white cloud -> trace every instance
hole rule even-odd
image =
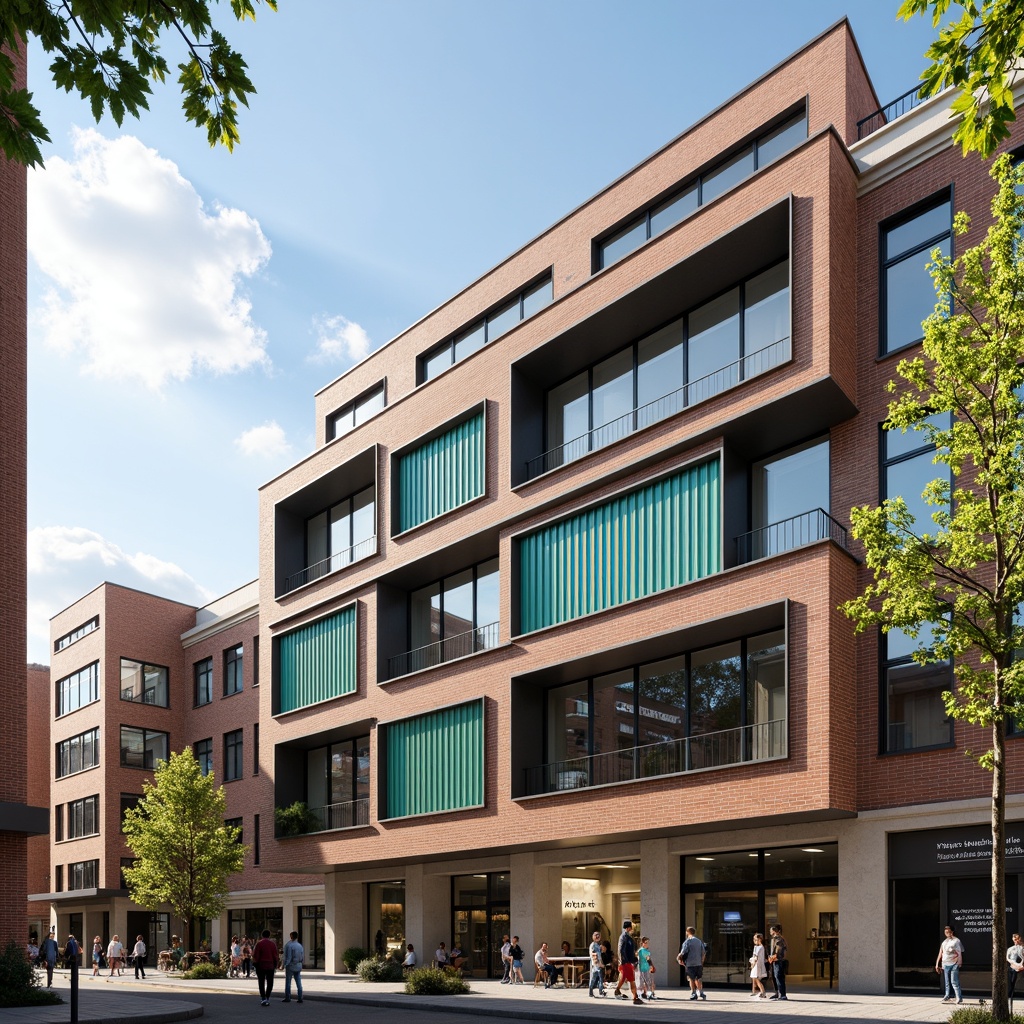
[[[276,421],[271,420],[261,425],[248,429],[233,441],[243,455],[250,458],[278,458],[291,454],[292,447],[287,440],[284,430]]]
[[[28,660],[49,664],[50,658],[49,618],[104,582],[108,581],[198,606],[209,602],[215,595],[197,582],[178,566],[147,553],[129,554],[97,533],[82,527],[51,526],[32,529],[28,535]]]
[[[49,158],[45,169],[30,174],[28,251],[50,282],[33,317],[47,345],[60,352],[82,351],[87,371],[101,377],[138,380],[157,390],[169,379],[185,380],[200,369],[225,374],[268,363],[265,332],[252,321],[250,300],[241,285],[267,263],[272,250],[257,221],[241,210],[217,208],[208,213],[191,183],[182,177],[176,165],[131,136],[108,139],[92,128],[73,134],[74,159]]]
[[[313,319],[317,337],[317,348],[310,358],[316,362],[339,362],[356,363],[369,354],[372,346],[366,331],[358,324],[340,315],[330,317],[323,315]]]

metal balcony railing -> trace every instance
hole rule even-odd
[[[924,100],[920,95],[921,86],[917,85],[890,103],[857,122],[857,139],[861,140],[880,128],[913,109]]]
[[[527,462],[526,479],[531,479],[580,458],[587,453],[604,447],[654,423],[669,417],[685,408],[701,403],[749,379],[764,373],[790,358],[790,337],[785,337],[689,383],[683,387],[617,418],[536,457]]]
[[[822,509],[818,508],[766,526],[742,535],[736,538],[738,564],[742,564],[795,549],[828,538],[848,551],[847,530]]]
[[[344,567],[376,551],[377,539],[374,535],[313,564],[285,578],[285,593],[316,580],[336,570]]]
[[[787,753],[787,719],[778,719],[731,729],[546,764],[525,769],[527,796],[619,783],[785,757]]]
[[[320,827],[310,831],[323,831],[364,826],[369,823],[369,799],[365,797],[359,799],[331,804],[323,806],[309,808],[311,815],[320,821]]]
[[[457,659],[473,653],[492,648],[497,646],[499,635],[499,623],[495,622],[451,637],[388,659],[387,674],[388,680]]]

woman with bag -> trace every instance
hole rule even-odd
[[[953,1002],[955,993],[955,1000],[959,1005],[963,1002],[959,979],[959,971],[962,964],[964,950],[961,942],[956,936],[952,926],[948,925],[944,928],[945,937],[940,946],[935,967],[936,972],[944,974],[944,992],[943,1003]]]

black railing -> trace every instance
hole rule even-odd
[[[590,452],[604,447],[654,423],[669,417],[685,408],[701,403],[751,378],[762,374],[788,360],[790,356],[790,337],[778,340],[674,391],[544,453],[527,461],[526,476],[528,480],[580,458]]]
[[[789,551],[828,538],[848,551],[847,530],[822,509],[818,508],[766,526],[742,535],[736,538],[738,565]]]
[[[454,660],[481,651],[496,647],[499,639],[499,623],[495,622],[399,655],[388,659],[387,680],[392,679]]]
[[[285,581],[285,593],[322,577],[336,570],[344,567],[376,551],[377,539],[375,535],[344,549],[303,569],[299,572],[288,576]]]
[[[857,139],[861,140],[880,128],[913,109],[923,101],[924,97],[919,96],[922,86],[918,85],[909,90],[890,103],[857,122]]]
[[[787,753],[786,718],[736,728],[541,765],[525,769],[527,796],[620,783],[785,757]]]

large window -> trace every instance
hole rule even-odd
[[[120,730],[120,763],[122,767],[128,767],[152,770],[156,767],[157,761],[168,759],[168,733],[128,726],[122,726]]]
[[[359,398],[328,417],[327,424],[327,440],[329,441],[342,436],[367,420],[385,407],[384,383],[382,382]]]
[[[619,782],[785,755],[786,685],[784,631],[777,630],[584,679],[549,690],[547,696],[548,763],[528,771],[528,792],[534,793]]]
[[[787,356],[790,333],[789,260],[784,260],[748,279],[551,389],[546,395],[546,453],[540,464],[530,463],[530,475],[556,468],[717,394],[780,363]]]
[[[194,706],[200,706],[212,702],[213,682],[213,657],[208,657],[194,664]]]
[[[553,293],[552,279],[549,275],[543,280],[530,286],[504,303],[496,310],[472,324],[453,338],[447,340],[428,352],[421,360],[421,381],[432,379],[449,367],[484,346],[496,340],[513,327],[542,309],[552,301]]]
[[[86,622],[60,637],[54,642],[54,651],[57,652],[61,651],[86,635],[99,628],[99,616],[97,615]]]
[[[124,824],[126,812],[137,808],[143,798],[142,795],[122,793],[120,797],[120,816],[121,824],[120,831],[124,833]]]
[[[243,774],[243,731],[239,729],[224,734],[224,781],[231,781],[241,779]]]
[[[225,696],[241,692],[243,688],[243,644],[240,643],[224,651],[224,684],[223,691]]]
[[[370,486],[350,496],[309,518],[306,523],[306,561],[308,580],[316,579],[373,553],[376,549],[376,515],[375,486]]]
[[[57,681],[55,685],[56,713],[58,717],[68,713],[99,699],[99,662],[97,661]]]
[[[796,146],[807,137],[806,114],[802,111],[763,134],[752,144],[729,156],[664,200],[653,206],[597,244],[597,270],[606,267],[681,220],[702,205],[709,202],[737,184],[747,176]]]
[[[933,280],[926,268],[936,247],[947,257],[951,257],[952,219],[952,195],[947,191],[938,197],[881,227],[881,306],[880,315],[881,329],[880,350],[882,354],[893,352],[918,342],[923,338],[922,322],[933,312],[936,304],[936,295]]]
[[[926,503],[922,495],[927,485],[937,477],[950,481],[949,467],[934,462],[936,450],[925,431],[903,430],[882,431],[882,498],[902,497],[915,521],[914,528],[919,535],[934,533],[936,527],[931,518],[934,508]],[[949,413],[930,416],[927,421],[939,429],[948,429],[951,422]]]
[[[98,766],[100,757],[99,729],[95,728],[65,740],[56,745],[56,777],[59,778]]]
[[[121,700],[150,704],[162,707],[169,707],[168,671],[166,667],[144,663],[121,657]]]
[[[98,887],[99,865],[98,859],[68,864],[67,885],[69,891],[85,889],[93,889]]]
[[[318,819],[322,830],[353,827],[367,824],[370,783],[370,738],[366,735],[307,751],[307,792],[306,801],[311,811]]]
[[[209,775],[213,770],[213,755],[212,738],[208,738],[194,743],[193,747],[194,755],[200,766],[203,775]]]
[[[922,665],[913,660],[913,651],[930,646],[933,633],[930,625],[925,623],[916,639],[899,629],[890,629],[882,638],[884,653],[883,669],[885,725],[882,747],[884,753],[897,753],[910,750],[949,745],[953,743],[953,723],[946,713],[941,693],[953,689],[953,671],[949,661]]]
[[[95,795],[67,803],[67,839],[74,839],[99,833],[99,795]]]

